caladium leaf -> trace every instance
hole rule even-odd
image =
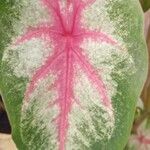
[[[125,146],[131,127],[134,115],[135,106],[146,76],[147,68],[147,59],[146,48],[143,36],[143,24],[142,11],[139,3],[135,0],[112,0],[31,0],[23,0],[11,7],[17,8],[19,19],[12,20],[11,25],[14,33],[11,37],[11,41],[5,47],[1,64],[1,91],[9,116],[12,127],[12,136],[19,150],[30,149],[75,150],[92,150],[103,149],[120,150]],[[5,23],[0,26],[4,28]]]

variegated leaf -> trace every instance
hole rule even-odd
[[[135,0],[71,0],[23,0],[10,7],[18,12],[18,19],[11,19],[11,27],[13,31],[10,40],[5,47],[2,59],[1,70],[1,89],[2,93],[12,126],[13,136],[15,142],[19,149],[46,150],[89,150],[110,149],[119,150],[123,149],[128,137],[133,119],[136,100],[140,93],[146,74],[147,61],[145,44],[142,32],[142,12],[138,2]],[[0,26],[4,29],[5,22]]]

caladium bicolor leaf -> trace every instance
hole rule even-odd
[[[12,7],[19,9],[18,19],[12,20],[11,25],[14,33],[11,37],[11,41],[5,47],[1,64],[1,91],[9,116],[12,126],[12,135],[18,149],[33,149],[72,150],[95,150],[102,149],[121,150],[125,146],[131,127],[134,115],[135,105],[144,82],[147,70],[147,61],[146,48],[143,36],[143,28],[142,11],[139,3],[135,0],[112,0],[31,0],[23,0]]]

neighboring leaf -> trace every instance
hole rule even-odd
[[[139,126],[136,134],[132,134],[129,139],[129,140],[126,150],[149,150],[150,148],[150,128],[147,127],[148,119],[145,119],[143,123]]]
[[[146,12],[150,7],[150,1],[148,0],[140,0],[140,2],[142,6],[144,12]]]
[[[2,60],[1,73],[2,78],[0,83],[2,95],[8,112],[12,127],[13,138],[19,150],[24,150],[28,149],[35,150],[49,149],[56,150],[97,150],[101,149],[114,150],[119,150],[123,149],[127,141],[130,131],[134,115],[135,106],[145,79],[147,71],[147,56],[145,43],[143,35],[142,13],[139,3],[135,0],[120,1],[102,0],[55,0],[22,0],[19,4],[20,7],[14,6],[20,13],[19,20],[13,20],[12,23],[14,34],[4,51]],[[4,29],[5,23],[1,25]]]

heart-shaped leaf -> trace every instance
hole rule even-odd
[[[142,11],[139,3],[135,0],[113,0],[35,0],[23,0],[10,5],[10,2],[6,3],[9,9],[17,12],[17,17],[10,15],[11,19],[10,23],[13,33],[6,32],[3,41],[9,36],[11,41],[6,42],[1,64],[1,91],[9,116],[12,127],[12,132],[13,138],[18,148],[22,150],[26,149],[39,150],[43,149],[60,150],[97,150],[102,149],[121,150],[126,144],[130,131],[134,115],[135,105],[144,82],[147,70],[147,61],[146,48],[143,36],[143,28]],[[6,15],[8,11],[4,9],[2,15],[7,20]],[[5,22],[1,24],[1,29],[5,28]]]

